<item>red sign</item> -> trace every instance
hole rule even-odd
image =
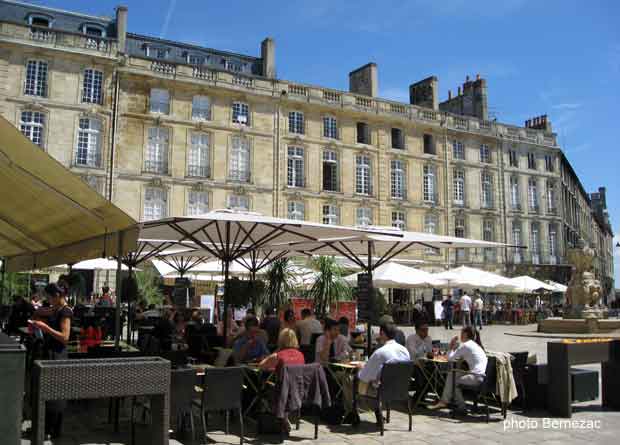
[[[353,301],[345,301],[341,302],[337,302],[335,306],[330,313],[330,317],[337,320],[342,317],[346,317],[349,321],[350,329],[354,329],[356,325],[357,302]]]
[[[344,301],[336,303],[335,307],[330,312],[330,317],[336,320],[342,317],[346,317],[349,321],[350,328],[354,330],[357,320],[357,303],[354,301]],[[290,298],[291,308],[294,312],[297,320],[301,320],[301,311],[306,308],[310,309],[314,309],[314,303],[312,299],[294,298]]]

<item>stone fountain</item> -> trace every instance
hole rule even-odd
[[[562,318],[549,318],[540,322],[538,326],[538,332],[555,333],[610,333],[617,331],[620,335],[620,320],[607,320],[608,311],[606,307],[600,304],[600,299],[602,290],[600,282],[596,279],[593,272],[594,250],[586,246],[581,246],[576,248],[569,249],[567,253],[568,260],[572,267],[571,277],[566,294],[566,299]]]

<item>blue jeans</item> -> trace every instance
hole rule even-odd
[[[478,326],[480,330],[481,329],[482,329],[483,322],[482,321],[482,311],[478,310],[475,310],[474,313],[474,322],[473,320],[474,327]]]

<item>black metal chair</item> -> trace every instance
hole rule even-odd
[[[376,404],[375,412],[382,437],[384,434],[384,428],[383,409],[385,406],[386,412],[385,424],[390,422],[390,411],[392,402],[407,402],[407,407],[409,419],[409,431],[412,431],[412,416],[411,399],[409,389],[411,378],[415,368],[415,364],[411,361],[406,362],[388,363],[384,365],[381,373],[380,382],[376,395],[359,395],[364,398],[374,400]]]
[[[492,398],[496,388],[497,376],[496,361],[495,357],[488,357],[488,360],[485,375],[480,383],[476,386],[466,385],[459,385],[455,378],[454,384],[461,389],[464,398],[472,400],[474,404],[474,408],[477,409],[479,402],[483,402],[485,406],[485,411],[486,421],[488,424],[490,416],[489,401]],[[457,370],[453,370],[455,377],[470,373],[467,371]],[[451,415],[455,416],[455,411],[453,410]]]
[[[244,377],[244,369],[241,367],[229,367],[227,368],[206,368],[203,382],[203,391],[199,400],[193,400],[193,405],[200,410],[201,420],[205,438],[207,441],[208,413],[211,412],[225,411],[226,415],[225,430],[228,435],[229,429],[229,411],[234,410],[238,412],[240,425],[240,444],[243,445],[244,437],[244,428],[242,408],[242,393]]]
[[[511,364],[513,372],[513,376],[518,393],[520,403],[522,408],[525,409],[526,407],[525,375],[526,371],[527,361],[529,353],[527,351],[523,352],[514,352],[510,353],[514,358]]]
[[[195,394],[196,372],[193,368],[183,368],[181,369],[171,369],[171,375],[170,398],[170,416],[174,418],[176,423],[176,431],[184,430],[188,419],[192,438],[196,437],[192,408]],[[147,413],[150,413],[150,404],[139,401],[135,396],[132,401],[131,412],[131,443],[135,444],[135,409],[139,406],[143,411],[142,421],[146,421]]]

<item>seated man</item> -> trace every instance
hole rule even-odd
[[[245,323],[245,330],[235,341],[233,345],[233,355],[236,361],[242,363],[255,361],[261,359],[269,354],[267,347],[263,338],[260,334],[260,331],[257,319],[252,317],[247,319]]]
[[[476,333],[470,325],[462,328],[460,336],[462,344],[457,347],[458,338],[456,336],[450,341],[449,346],[450,351],[448,355],[449,361],[454,362],[462,359],[468,364],[469,373],[461,373],[457,370],[453,372],[449,372],[441,399],[438,403],[428,408],[431,409],[439,409],[447,407],[453,399],[456,404],[458,409],[465,410],[465,404],[462,392],[458,385],[476,387],[481,383],[485,375],[488,360],[484,349],[475,341],[476,337]],[[453,382],[456,373],[456,382]]]
[[[376,387],[379,381],[384,364],[410,361],[410,356],[409,351],[395,340],[397,333],[397,328],[391,323],[381,324],[379,338],[382,346],[376,350],[370,357],[368,361],[358,373],[358,377],[360,382],[359,389],[360,394],[367,395],[372,395],[376,394]]]
[[[319,320],[317,320],[312,310],[308,308],[304,308],[301,312],[301,316],[302,320],[298,321],[296,327],[300,344],[305,346],[310,345],[312,336],[312,334],[320,334],[323,332],[323,328]]]
[[[348,339],[341,334],[338,322],[332,319],[325,319],[324,334],[319,337],[316,341],[316,346],[315,361],[324,364],[335,361],[341,361],[346,359],[352,350],[348,343]]]
[[[415,333],[411,335],[407,338],[406,345],[412,360],[416,360],[424,357],[432,356],[432,338],[428,335],[429,327],[427,321],[419,320],[415,327]]]

